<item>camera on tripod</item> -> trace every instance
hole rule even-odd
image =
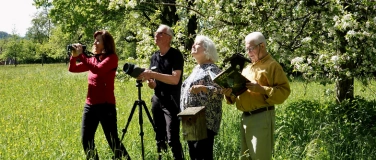
[[[144,136],[143,125],[142,127],[143,122],[142,109],[144,109],[147,115],[149,121],[152,125],[155,131],[156,129],[151,116],[150,112],[149,112],[147,107],[145,101],[141,99],[141,93],[142,81],[140,80],[136,80],[137,84],[136,86],[138,89],[138,100],[135,100],[135,101],[131,110],[130,116],[128,117],[128,121],[125,127],[122,131],[123,133],[121,137],[121,141],[123,140],[129,126],[130,122],[132,118],[136,108],[140,109],[139,110],[139,118],[140,132],[142,149],[141,148],[142,154],[142,159],[144,160],[144,143],[143,136]],[[134,78],[136,78],[142,73],[145,71],[145,68],[138,67],[137,65],[129,63],[125,63],[123,67],[123,71],[130,76]]]
[[[137,78],[141,73],[145,71],[145,68],[137,67],[139,66],[129,63],[125,63],[123,67],[123,71],[127,74],[134,78]],[[157,66],[153,66],[149,69],[155,72],[158,72],[159,74],[159,68],[158,70]]]
[[[129,63],[125,63],[123,67],[123,71],[127,74],[134,78],[137,78],[141,73],[145,71],[145,68],[137,67],[139,66]]]

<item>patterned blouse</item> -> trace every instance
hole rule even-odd
[[[223,96],[220,92],[221,89],[219,85],[215,84],[212,80],[211,75],[216,75],[221,72],[217,65],[213,64],[203,64],[195,66],[192,72],[189,76],[183,83],[181,89],[181,97],[180,106],[182,111],[189,107],[194,107],[205,106],[205,110],[206,118],[207,128],[217,133],[218,133],[222,116],[222,102]],[[206,93],[201,92],[197,94],[193,94],[189,92],[190,88],[194,85],[203,85],[207,87],[208,92]]]

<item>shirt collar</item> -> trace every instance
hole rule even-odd
[[[268,52],[266,56],[265,56],[261,59],[251,64],[254,65],[258,63],[263,63],[272,57],[270,55]]]

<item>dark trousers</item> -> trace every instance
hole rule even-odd
[[[130,159],[127,151],[124,146],[120,141],[117,130],[117,123],[116,106],[113,104],[105,104],[101,104],[91,105],[85,104],[83,112],[82,122],[81,135],[83,147],[86,155],[87,155],[87,159],[99,159],[97,153],[95,149],[95,145],[94,141],[95,133],[100,122],[108,143],[115,155],[114,158],[120,158],[125,157],[126,159]]]
[[[167,95],[158,97],[154,95],[152,98],[152,107],[153,119],[156,129],[156,139],[158,147],[167,140],[169,146],[170,146],[173,156],[175,160],[183,160],[183,155],[182,146],[180,142],[179,134],[180,128],[180,121],[177,115],[180,111],[180,107],[175,103],[179,103],[178,95],[174,95],[174,100],[171,95]]]
[[[201,140],[195,141],[188,141],[189,150],[190,158],[192,160],[213,160],[213,154],[214,136],[217,134],[211,130],[207,129],[207,138]]]

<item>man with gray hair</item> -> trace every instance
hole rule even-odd
[[[149,68],[139,75],[138,79],[147,80],[148,86],[152,89],[154,89],[154,94],[151,100],[152,102],[152,109],[153,119],[156,130],[156,139],[159,153],[162,150],[167,151],[166,144],[166,140],[171,149],[175,160],[182,160],[183,158],[182,146],[180,142],[179,131],[180,133],[180,121],[177,115],[180,111],[179,101],[180,103],[180,92],[182,80],[184,60],[181,51],[170,46],[173,36],[172,29],[166,25],[160,25],[156,32],[154,34],[154,42],[159,47],[159,51],[157,51],[152,55]]]
[[[232,89],[228,88],[223,90],[227,104],[236,104],[237,109],[243,112],[241,119],[241,159],[244,160],[250,159],[255,160],[268,160],[272,159],[272,154],[274,146],[274,138],[273,138],[275,123],[275,118],[274,105],[283,103],[287,99],[290,94],[290,89],[289,82],[283,69],[279,63],[267,52],[265,38],[262,33],[258,32],[249,33],[245,38],[245,44],[247,53],[252,62],[243,69],[242,74],[251,81],[246,84],[247,90],[236,97],[231,94]]]

